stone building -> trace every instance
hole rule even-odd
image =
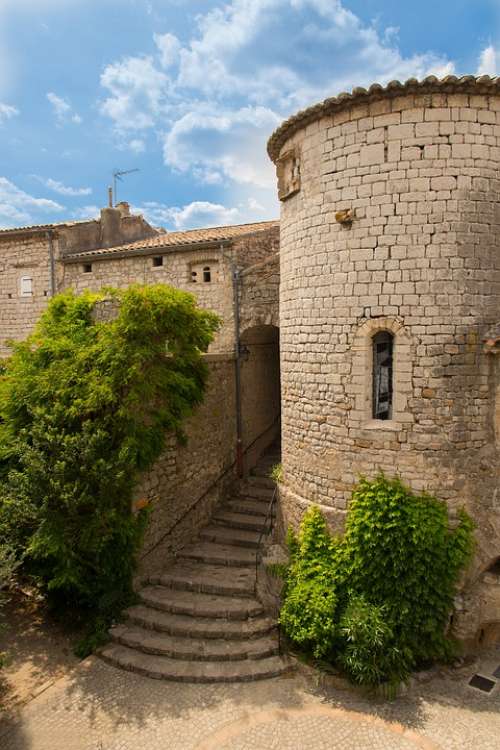
[[[500,80],[486,77],[398,82],[339,95],[289,118],[271,137],[267,149],[277,168],[282,221],[172,233],[160,232],[129,212],[127,204],[103,210],[100,221],[0,231],[0,341],[25,337],[53,292],[70,287],[78,290],[161,281],[195,293],[201,305],[219,312],[225,323],[207,356],[212,374],[204,404],[188,423],[188,446],[168,445],[163,456],[138,489],[137,499],[153,503],[152,521],[141,562],[143,573],[155,570],[202,527],[237,472],[247,470],[278,433],[281,413],[283,480],[280,491],[284,524],[296,525],[310,503],[320,504],[334,529],[341,531],[353,485],[360,474],[396,473],[417,491],[428,490],[448,503],[452,520],[463,505],[477,522],[477,549],[454,614],[455,633],[471,646],[500,638],[500,357]]]
[[[97,290],[106,286],[125,287],[133,283],[150,284],[162,282],[195,294],[200,305],[217,312],[224,322],[206,357],[211,371],[205,401],[187,425],[188,445],[184,447],[170,441],[163,455],[137,488],[137,501],[152,503],[152,515],[142,557],[141,572],[150,573],[164,565],[169,556],[198,532],[235,476],[254,464],[264,448],[275,439],[279,431],[279,349],[278,338],[279,222],[269,222],[177,232],[158,231],[139,216],[132,215],[124,202],[116,207],[103,209],[99,220],[0,231],[0,355],[9,354],[8,340],[21,340],[30,332],[53,293],[69,288]]]
[[[477,550],[453,619],[457,635],[471,643],[500,636],[499,362],[498,354],[500,305],[500,79],[449,76],[441,81],[434,77],[361,89],[327,100],[290,118],[269,138],[268,151],[277,168],[281,204],[280,317],[282,408],[283,511],[286,523],[295,524],[311,502],[320,504],[334,528],[341,529],[352,487],[359,474],[396,473],[416,490],[427,490],[446,500],[452,517],[464,505],[476,521]]]
[[[8,340],[21,340],[29,333],[45,308],[49,297],[65,287],[63,258],[74,252],[106,247],[158,235],[158,231],[152,227],[140,216],[130,215],[127,203],[120,203],[117,207],[102,209],[100,220],[94,220],[0,230],[0,357],[9,353]]]
[[[65,254],[61,260],[63,277],[62,288],[98,290],[104,286],[124,287],[134,283],[165,283],[195,294],[200,305],[216,312],[224,322],[209,351],[210,380],[203,404],[187,425],[188,444],[184,447],[171,443],[153,470],[146,475],[137,491],[138,499],[153,502],[153,513],[144,548],[142,571],[150,573],[163,567],[167,558],[192,538],[208,519],[234,477],[253,465],[261,453],[278,435],[280,403],[278,321],[279,249],[279,223],[271,222],[158,234],[135,242]]]

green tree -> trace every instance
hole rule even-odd
[[[0,533],[24,557],[23,568],[35,574],[51,601],[103,618],[129,600],[136,553],[145,527],[146,513],[131,513],[132,494],[140,473],[149,468],[161,452],[167,431],[183,439],[182,422],[202,400],[208,372],[202,357],[220,322],[215,314],[197,308],[193,295],[162,285],[133,286],[125,290],[106,289],[98,293],[86,292],[79,296],[70,291],[53,297],[34,332],[25,342],[13,345],[13,354],[5,363],[0,381]],[[94,313],[95,304],[105,301],[117,310],[109,322],[97,322]]]

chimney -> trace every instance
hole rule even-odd
[[[129,203],[125,201],[120,201],[115,207],[119,210],[122,217],[129,216],[130,216],[130,207]]]
[[[108,208],[110,207],[101,209],[100,215],[101,233],[101,247],[112,247],[121,243],[121,211],[117,208]]]

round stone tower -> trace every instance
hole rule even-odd
[[[372,476],[381,469],[389,475],[397,474],[415,490],[428,490],[448,502],[452,516],[459,506],[466,506],[477,522],[478,547],[468,589],[471,598],[487,572],[500,573],[499,402],[499,365],[489,335],[500,321],[500,79],[449,76],[357,89],[312,107],[287,120],[270,138],[267,151],[277,166],[281,216],[281,276],[280,309],[283,479],[282,504],[286,523],[295,524],[311,502],[321,505],[335,528],[341,529],[353,484],[360,474]],[[462,636],[472,637],[484,619],[465,597],[462,614]],[[498,612],[487,617],[500,623],[500,589],[498,585]]]

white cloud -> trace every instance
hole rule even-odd
[[[490,45],[481,51],[479,65],[476,73],[478,76],[485,75],[495,76],[500,75],[500,50],[496,50],[494,46]]]
[[[211,226],[222,226],[236,223],[242,218],[239,208],[229,208],[223,205],[205,201],[195,201],[182,207],[172,207],[156,202],[146,202],[136,209],[142,213],[153,225],[165,225],[174,230],[180,230]]]
[[[100,215],[100,208],[95,205],[87,205],[74,210],[72,210],[72,217],[79,219],[97,219]]]
[[[35,197],[30,195],[19,188],[5,177],[0,177],[0,226],[6,228],[33,223],[32,211],[37,212],[51,213],[63,211],[64,207],[54,201]]]
[[[101,111],[113,121],[115,129],[129,143],[135,140],[126,134],[152,129],[162,141],[165,166],[183,173],[206,185],[216,185],[229,196],[228,202],[249,208],[250,197],[274,213],[276,205],[275,175],[265,151],[266,140],[277,125],[286,117],[302,108],[346,89],[394,79],[421,78],[431,74],[442,76],[455,72],[454,63],[442,55],[429,52],[404,56],[398,46],[397,28],[380,29],[373,23],[366,23],[339,0],[229,0],[197,16],[188,37],[182,40],[171,33],[153,35],[157,50],[155,55],[129,57],[107,66],[100,79],[108,97],[101,103]]]
[[[16,107],[9,105],[0,102],[0,125],[7,120],[17,115],[19,115],[19,111]]]
[[[51,178],[44,178],[34,175],[34,177],[48,188],[61,195],[68,196],[83,196],[92,194],[92,189],[87,187],[81,188],[75,188],[67,186],[60,182]]]
[[[68,122],[71,122],[75,124],[81,124],[82,120],[81,116],[74,111],[70,103],[66,100],[53,92],[48,92],[46,96],[53,109],[56,119],[57,125],[62,125]]]
[[[161,34],[154,34],[154,40],[160,52],[160,62],[163,68],[168,68],[175,64],[178,60],[178,58],[181,48],[181,44],[177,38],[177,37],[170,33]]]
[[[176,122],[164,139],[164,159],[166,164],[182,172],[192,170],[202,180],[209,183],[221,182],[223,177],[238,183],[251,184],[261,187],[271,187],[274,183],[274,171],[262,146],[266,137],[279,122],[279,117],[270,110],[262,107],[249,107],[234,111],[219,112],[216,108],[202,107],[183,116]]]
[[[233,0],[233,2],[210,11],[198,20],[198,34],[181,50],[178,84],[210,96],[227,97],[245,92],[249,100],[273,106],[286,113],[354,85],[367,85],[375,80],[385,82],[393,78],[422,77],[430,71],[443,70],[449,72],[452,67],[448,60],[431,53],[403,57],[394,42],[394,32],[380,34],[374,26],[365,24],[338,0]]]
[[[156,68],[152,57],[128,57],[116,63],[107,66],[101,76],[101,85],[109,92],[109,96],[100,104],[101,112],[112,119],[117,129],[121,131],[140,130],[152,127],[161,111],[161,104],[168,91],[168,84],[169,80],[166,75]]]
[[[130,149],[133,153],[138,154],[144,152],[146,147],[144,140],[135,138],[130,140],[127,145],[126,148]]]

